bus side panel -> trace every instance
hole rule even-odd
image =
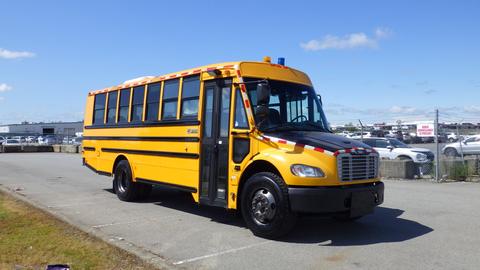
[[[199,159],[188,159],[172,157],[162,157],[138,155],[130,155],[129,158],[134,169],[134,174],[136,178],[140,178],[167,184],[171,184],[180,186],[189,187],[197,189],[198,184],[199,166]]]
[[[199,181],[199,142],[161,141],[111,140],[96,140],[85,142],[90,144],[95,145],[100,152],[97,169],[102,171],[113,172],[113,166],[116,158],[120,155],[124,155],[128,160],[131,166],[135,178],[140,178],[152,181],[158,181],[162,183],[179,185],[197,189]],[[162,135],[168,135],[167,127],[162,127]],[[98,136],[100,132],[96,132],[95,136]],[[185,158],[184,154],[188,154]]]
[[[86,147],[90,149],[91,150],[83,150],[82,152],[82,156],[84,159],[85,163],[86,163],[91,167],[97,170],[97,158],[96,153],[97,152],[92,149],[98,149],[96,143],[89,141],[83,141],[82,143],[82,147]],[[84,126],[88,126],[92,124],[93,115],[94,97],[93,95],[92,95],[87,96],[87,97],[84,115]],[[85,137],[85,134],[88,134],[89,130],[84,128],[83,132]]]

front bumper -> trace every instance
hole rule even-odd
[[[352,216],[359,216],[373,212],[374,207],[383,203],[384,197],[384,184],[381,182],[374,183],[342,186],[322,187],[288,187],[290,205],[293,212],[306,213],[320,213],[325,214],[342,213],[348,213]]]

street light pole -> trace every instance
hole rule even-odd
[[[437,108],[435,111],[435,121],[434,125],[435,143],[436,149],[435,168],[435,179],[437,182],[440,181],[440,167],[439,169],[440,163],[440,158],[439,143],[438,132],[439,112]]]

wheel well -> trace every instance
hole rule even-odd
[[[127,160],[128,161],[126,157],[123,155],[118,155],[120,156],[116,156],[118,157],[116,158],[112,168],[112,175],[114,175],[115,171],[115,169],[118,163],[123,160]]]
[[[252,162],[244,171],[240,179],[237,196],[237,209],[239,209],[241,204],[240,203],[242,193],[244,184],[251,176],[257,173],[262,172],[270,172],[282,177],[280,173],[274,165],[267,161],[262,160],[259,160]]]
[[[396,157],[399,159],[408,159],[413,160],[410,156],[404,155],[400,155]]]
[[[452,150],[456,152],[454,153],[458,153],[457,149],[453,147],[448,147],[446,148],[445,148],[443,152],[445,153],[450,150]]]

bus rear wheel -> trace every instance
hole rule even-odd
[[[133,182],[132,177],[132,173],[131,168],[127,160],[123,160],[118,163],[115,169],[114,174],[114,181],[113,183],[114,191],[119,199],[123,201],[135,201],[147,197],[150,193],[152,188],[151,185],[145,185],[147,184]]]
[[[264,172],[255,174],[247,180],[243,189],[241,199],[241,211],[248,228],[256,235],[262,237],[272,239],[281,237],[291,231],[295,224],[297,217],[295,213],[291,212],[288,197],[288,189],[282,178],[273,173],[267,172]]]

